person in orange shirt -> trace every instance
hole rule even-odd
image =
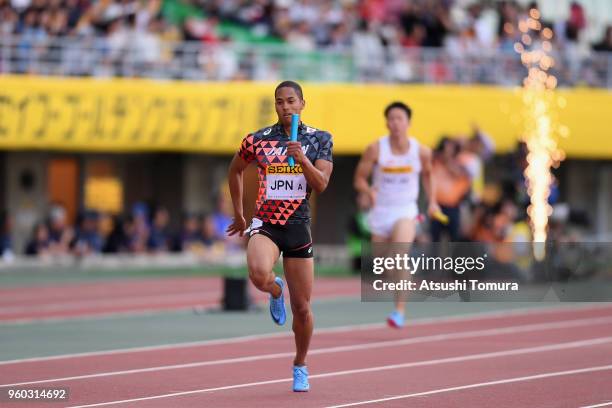
[[[448,218],[448,223],[445,224],[433,218],[431,222],[431,234],[433,242],[439,242],[443,232],[447,232],[451,242],[456,242],[460,240],[460,212],[459,208],[462,201],[466,196],[470,190],[470,178],[468,173],[464,167],[460,164],[458,158],[460,151],[460,146],[457,141],[445,136],[439,143],[433,155],[432,172],[435,188],[435,198],[442,211]]]

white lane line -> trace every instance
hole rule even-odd
[[[308,376],[311,379],[342,376],[384,371],[397,369],[436,365],[511,356],[553,351],[612,343],[612,337],[603,337],[578,341],[515,349],[494,352],[466,355],[454,357],[397,364],[331,372]],[[128,403],[204,393],[216,391],[221,391],[244,388],[279,383],[292,381],[292,377],[280,379],[231,385],[219,387],[193,390],[130,399],[110,401],[96,403],[69,407],[70,408],[81,408],[123,404]],[[612,365],[606,367],[612,368]]]
[[[179,349],[224,344],[232,344],[279,337],[292,337],[294,333],[288,332],[269,333],[218,339],[159,345],[135,347],[98,351],[75,353],[0,361],[0,366],[12,364],[48,361],[62,359],[101,356],[140,352]],[[475,320],[485,320],[494,318],[530,315],[534,316],[557,313],[565,310],[574,311],[596,310],[611,307],[607,304],[583,305],[557,305],[549,307],[530,307],[517,309],[470,313],[452,316],[435,317],[415,319],[409,322],[411,326]],[[315,330],[315,334],[345,332],[359,330],[373,330],[386,327],[386,323],[371,323],[324,328]]]
[[[379,399],[363,401],[325,407],[327,408],[340,408],[356,406],[409,398],[421,396],[424,396],[456,391],[512,383],[529,381],[547,378],[563,376],[602,371],[612,370],[612,365],[605,366],[598,366],[572,370],[545,373],[534,375],[521,377],[517,377],[494,381],[478,383],[460,386],[432,390],[424,392],[400,395]],[[604,405],[594,405],[593,407],[599,407]],[[605,405],[612,405],[612,401],[611,403]]]
[[[0,315],[11,313],[24,312],[43,309],[46,310],[69,310],[80,307],[125,304],[130,305],[135,303],[138,304],[146,299],[176,299],[196,297],[202,297],[219,300],[222,291],[222,287],[208,288],[203,288],[200,290],[193,290],[193,286],[188,289],[180,290],[175,289],[157,293],[147,293],[147,288],[141,288],[140,292],[128,293],[123,293],[109,297],[98,298],[98,299],[92,297],[112,294],[112,288],[105,288],[97,293],[91,293],[88,299],[74,299],[70,300],[52,299],[45,303],[39,303],[31,305],[15,305],[8,302],[5,304],[0,304]],[[323,286],[317,295],[324,297],[335,296],[338,288],[337,285]],[[359,287],[350,293],[342,293],[337,296],[358,296],[359,292]],[[31,299],[13,299],[17,301],[31,301],[39,300],[41,295]],[[4,296],[0,294],[0,302],[4,302],[10,299],[8,295]],[[261,299],[267,299],[264,295]]]
[[[480,337],[522,333],[528,332],[581,327],[599,324],[612,324],[612,316],[596,318],[581,319],[544,323],[511,326],[500,328],[487,329],[437,334],[396,340],[355,344],[351,345],[322,348],[310,350],[309,355],[314,355],[363,350],[393,347],[422,343]],[[219,365],[233,364],[290,357],[294,355],[294,351],[260,355],[255,355],[233,358],[203,361],[189,363],[168,365],[98,373],[75,376],[48,379],[0,385],[2,387],[29,385],[53,382],[60,382],[134,374],[161,371]]]
[[[100,320],[134,316],[141,316],[152,315],[157,313],[172,312],[200,309],[204,311],[213,310],[219,307],[219,297],[216,296],[209,299],[201,299],[188,305],[182,305],[178,306],[173,304],[165,305],[155,305],[151,308],[140,308],[116,311],[87,311],[73,315],[46,316],[22,318],[6,318],[0,319],[0,326],[10,326],[23,325],[35,323],[40,324],[46,324],[62,322],[88,321],[93,320]],[[330,301],[343,300],[349,298],[355,298],[355,295],[320,295],[314,303],[319,304]],[[254,297],[254,303],[258,305],[268,300],[264,297]]]
[[[13,289],[0,289],[0,303],[4,306],[10,305],[10,302],[18,302],[37,301],[42,298],[50,302],[65,301],[66,293],[80,296],[77,298],[71,298],[72,301],[84,300],[111,294],[119,298],[127,298],[144,294],[151,295],[157,294],[162,295],[179,294],[196,290],[197,289],[208,292],[216,291],[217,293],[222,289],[222,285],[217,281],[180,282],[176,285],[175,282],[143,282],[143,281],[127,283],[100,284],[90,285],[83,287],[79,285],[75,286],[37,287],[29,288],[25,289],[21,288]]]
[[[0,307],[0,316],[4,316],[19,313],[35,312],[68,311],[86,308],[111,306],[112,307],[128,306],[149,305],[153,300],[155,305],[179,301],[188,301],[193,302],[219,299],[219,291],[201,291],[199,292],[187,292],[179,294],[157,294],[134,296],[123,298],[112,298],[74,301],[27,305],[28,306],[18,306]]]
[[[595,408],[607,406],[612,406],[612,401],[608,401],[610,402],[606,402],[594,405],[583,406],[580,408]]]
[[[150,316],[162,313],[172,313],[184,311],[192,311],[196,308],[212,309],[214,305],[218,305],[218,302],[210,302],[206,303],[200,303],[192,305],[176,306],[160,306],[156,308],[150,308],[134,309],[119,311],[93,313],[73,315],[69,315],[54,317],[39,317],[10,319],[0,320],[0,327],[5,326],[17,326],[33,324],[47,324],[71,322],[87,322],[101,320],[110,320],[120,318]],[[0,365],[2,365],[3,361],[0,361]]]

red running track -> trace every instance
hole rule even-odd
[[[371,405],[397,407],[415,406],[524,407],[575,407],[612,401],[612,304],[595,307],[514,313],[416,323],[401,331],[374,326],[364,328],[321,331],[315,334],[309,358],[312,391],[306,394],[294,394],[291,390],[290,367],[294,342],[290,335],[255,336],[251,338],[167,348],[97,353],[87,356],[69,356],[0,364],[0,387],[70,387],[70,406],[190,407],[285,406],[314,407]],[[46,402],[39,405],[46,407],[67,405]]]
[[[138,313],[177,310],[199,307],[207,308],[219,306],[222,298],[222,278],[202,277],[200,278],[167,278],[90,283],[33,287],[20,287],[0,289],[0,322],[11,322],[54,319],[82,318],[127,313]],[[312,295],[317,299],[341,296],[359,296],[360,292],[359,281],[354,279],[317,278]],[[250,285],[249,289],[256,302],[266,301],[266,296]]]

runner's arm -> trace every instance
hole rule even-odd
[[[244,220],[243,209],[243,173],[249,163],[242,158],[239,154],[235,154],[230,165],[228,173],[228,183],[234,211],[234,221],[228,228],[227,232],[231,235],[238,233],[241,235],[246,228],[246,221]]]
[[[304,176],[308,184],[315,192],[320,193],[324,191],[327,188],[333,167],[333,163],[331,161],[324,159],[317,159],[314,164],[309,160],[303,152],[300,142],[294,142],[292,141],[287,143],[288,148],[287,153],[290,156],[294,157],[295,163],[301,165]]]
[[[314,191],[318,193],[322,193],[327,188],[333,168],[333,163],[323,159],[319,159],[313,164],[307,159],[302,165],[302,166],[307,183],[311,186]]]
[[[428,201],[428,211],[429,215],[440,211],[436,198],[436,189],[434,177],[432,175],[432,153],[430,148],[424,146],[420,146],[419,153],[421,164],[421,174],[423,185]]]
[[[357,192],[366,194],[369,196],[373,196],[374,192],[368,180],[377,161],[378,155],[378,143],[374,143],[369,145],[364,153],[357,166],[354,177],[354,187]]]

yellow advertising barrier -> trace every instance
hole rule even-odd
[[[123,79],[89,79],[0,76],[0,148],[93,151],[161,151],[165,150],[214,153],[234,153],[245,134],[275,122],[273,91],[275,83],[200,83]],[[361,153],[367,144],[386,132],[382,110],[392,100],[402,100],[413,108],[413,122],[411,133],[432,147],[442,135],[467,134],[475,123],[493,137],[499,151],[511,150],[522,133],[522,106],[520,89],[471,86],[304,84],[307,106],[302,118],[309,125],[331,131],[336,155]],[[561,102],[556,112],[559,122],[570,130],[569,136],[559,142],[570,157],[612,158],[612,145],[608,123],[612,115],[612,93],[606,90],[573,89],[558,91]]]

